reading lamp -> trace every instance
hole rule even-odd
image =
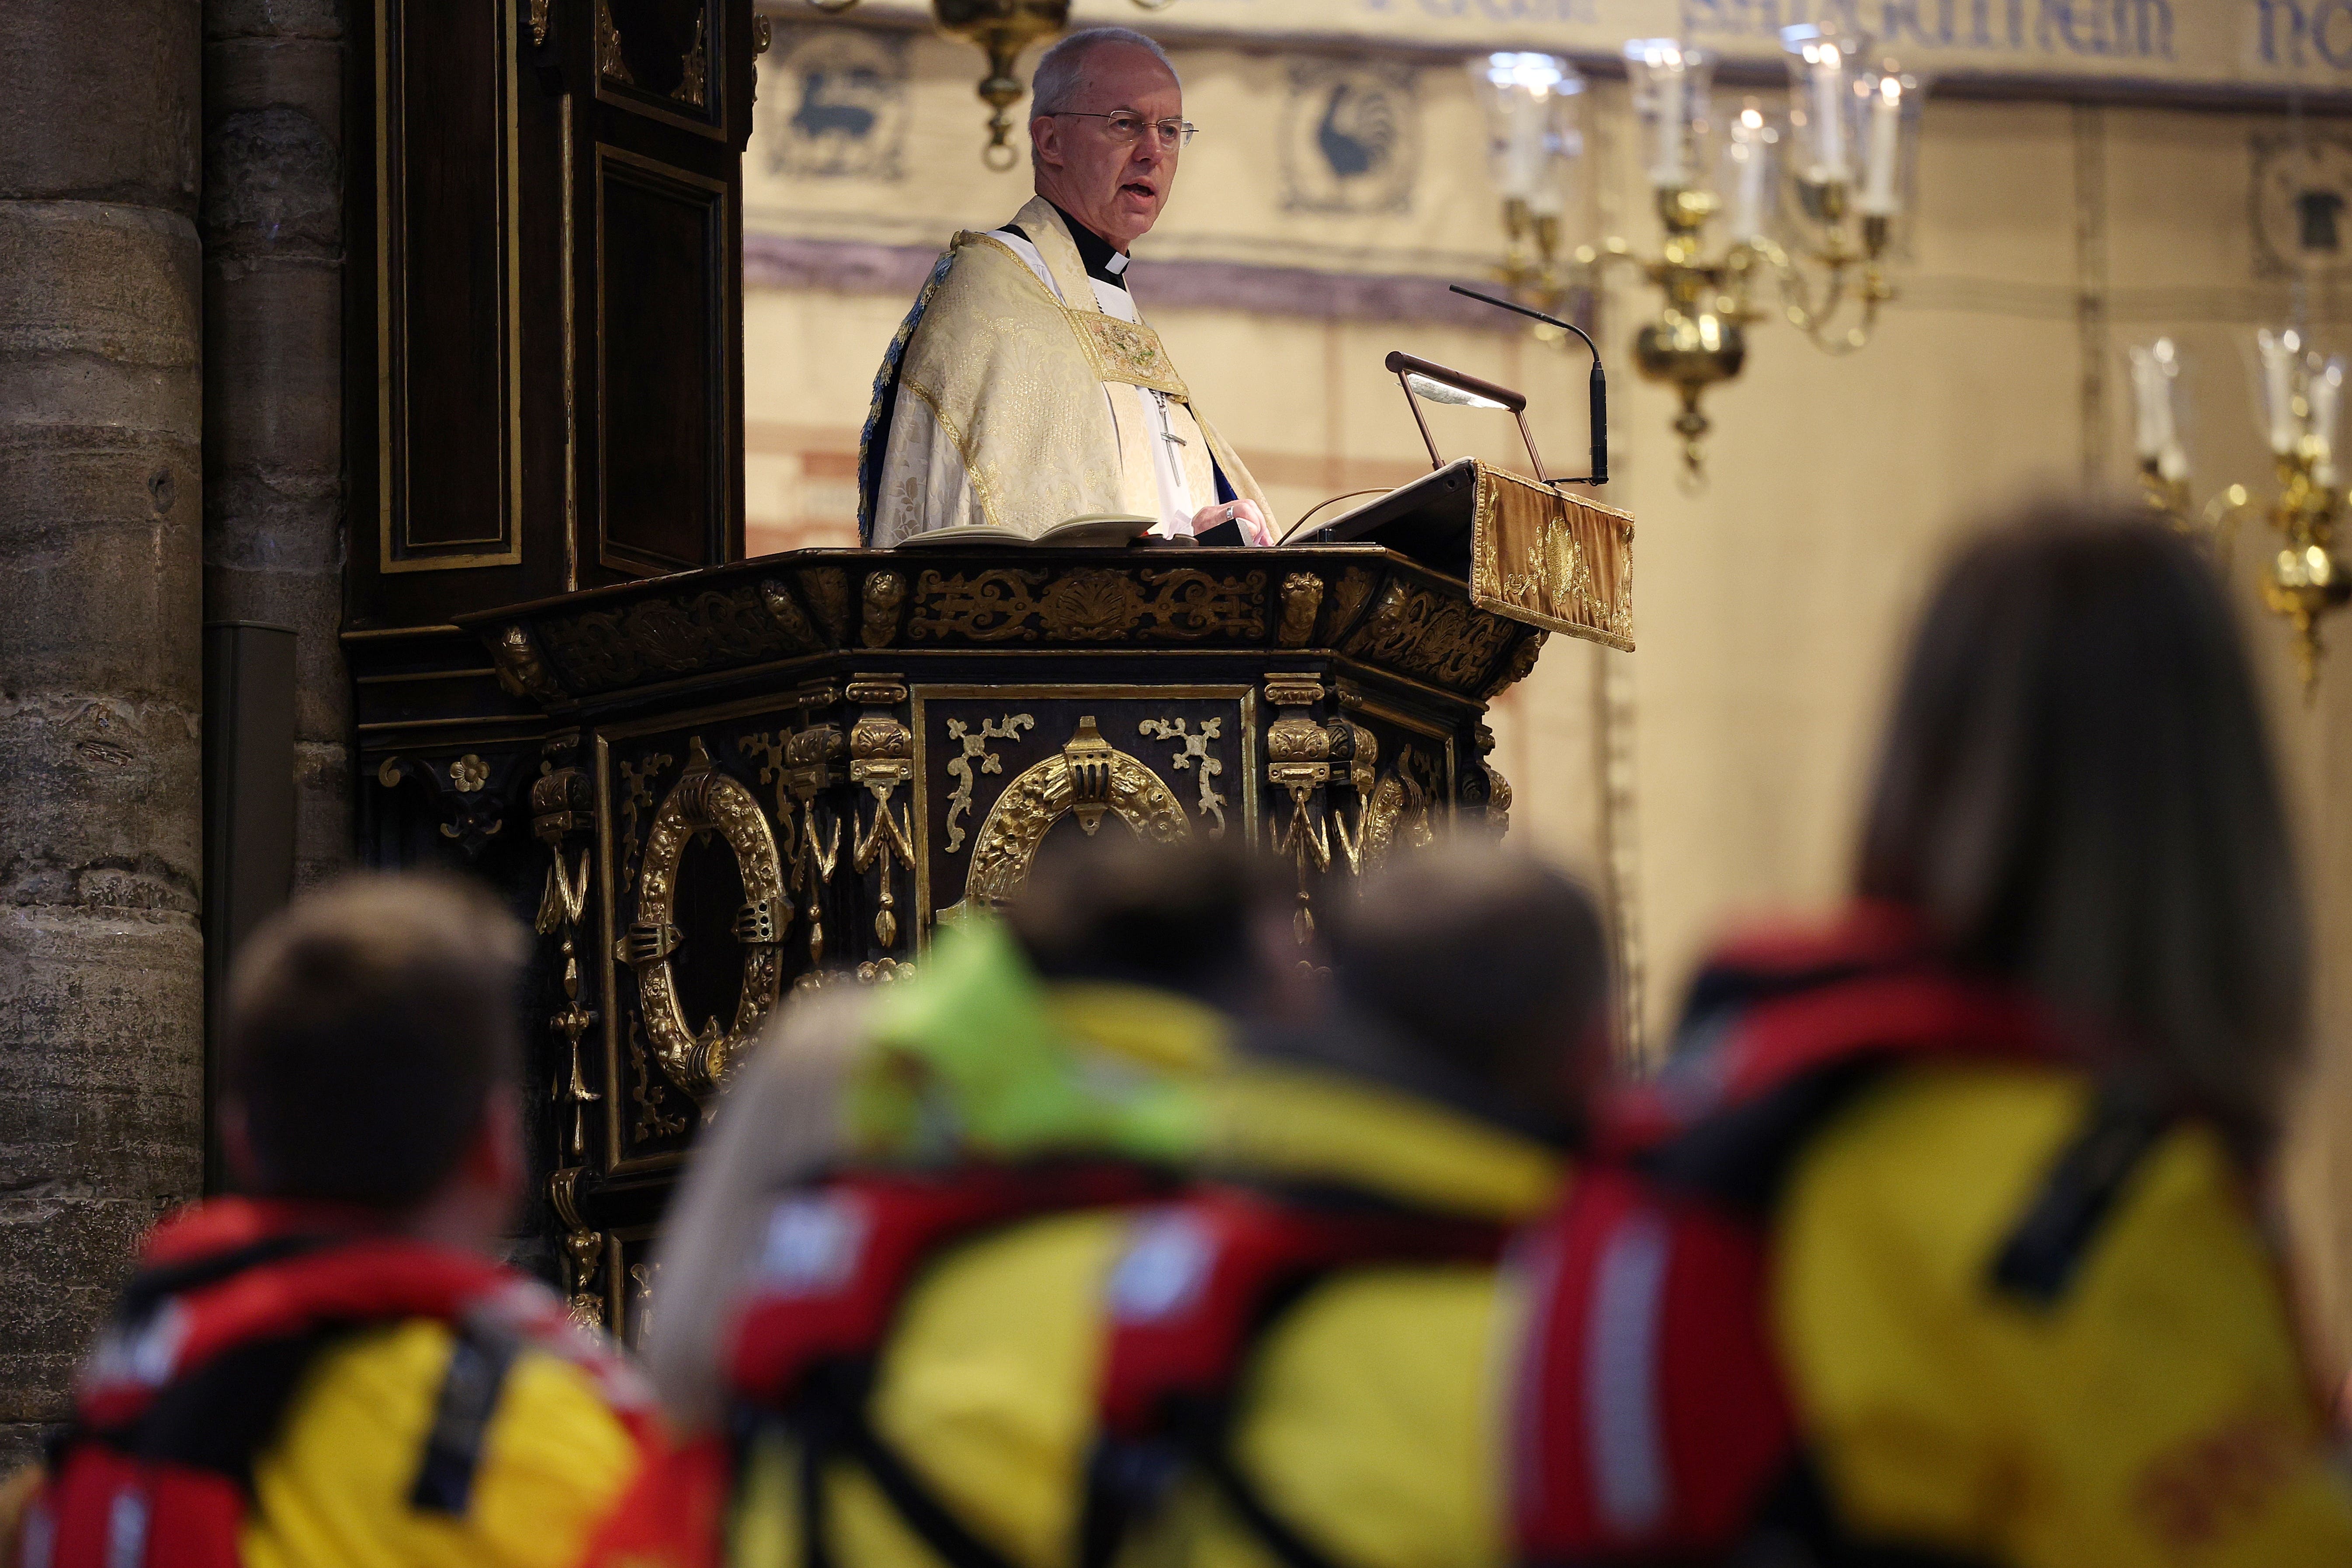
[[[1590,394],[1591,471],[1586,476],[1548,478],[1524,413],[1527,402],[1524,395],[1483,379],[1400,352],[1390,353],[1384,367],[1398,375],[1435,469],[1444,464],[1419,405],[1422,399],[1454,405],[1501,409],[1513,412],[1538,478],[1547,484],[1586,483],[1598,486],[1608,482],[1605,373],[1591,337],[1574,324],[1518,304],[1452,284],[1451,290],[1574,332],[1592,353]]]

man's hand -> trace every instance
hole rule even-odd
[[[1196,537],[1230,521],[1238,523],[1246,542],[1255,545],[1270,545],[1275,542],[1271,526],[1258,504],[1247,500],[1223,502],[1202,509],[1192,518],[1192,531]]]

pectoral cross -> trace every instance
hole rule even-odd
[[[1154,389],[1153,395],[1157,403],[1162,425],[1161,436],[1164,440],[1178,447],[1190,445],[1184,438],[1174,434],[1171,426],[1168,411],[1169,399],[1166,394]]]

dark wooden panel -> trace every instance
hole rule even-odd
[[[384,468],[386,529],[380,565],[388,572],[517,560],[511,479],[516,418],[513,398],[512,69],[506,9],[462,0],[385,0],[381,33],[380,279],[383,345],[393,395],[379,412],[379,459]]]
[[[351,0],[356,47],[348,79],[351,234],[345,363],[352,533],[346,625],[364,630],[440,624],[467,612],[729,560],[741,553],[740,157],[751,128],[752,0]]]
[[[597,36],[597,92],[600,99],[635,113],[719,139],[726,135],[728,73],[713,65],[726,57],[726,9],[710,0],[595,0]]]
[[[602,533],[598,563],[619,571],[672,572],[723,560],[728,526],[727,423],[733,416],[725,367],[728,311],[725,185],[602,146],[598,147],[598,205]]]

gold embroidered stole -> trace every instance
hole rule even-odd
[[[1060,295],[1064,311],[1095,375],[1107,384],[1137,386],[1164,395],[1173,405],[1168,411],[1168,428],[1184,443],[1177,447],[1178,464],[1196,505],[1208,505],[1216,497],[1211,443],[1191,409],[1189,393],[1154,330],[1141,321],[1129,322],[1102,310],[1082,258],[1059,210],[1042,195],[1025,204],[1013,221],[1037,247]],[[1150,443],[1162,438],[1156,422],[1139,421],[1132,398],[1114,397],[1112,403],[1121,451],[1122,488],[1131,512],[1159,517],[1161,506]]]

